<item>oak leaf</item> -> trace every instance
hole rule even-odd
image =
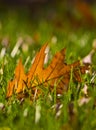
[[[26,76],[24,71],[24,67],[23,67],[21,59],[20,60],[15,70],[15,75],[13,80],[11,82],[10,80],[7,88],[7,97],[9,97],[14,93],[20,93],[18,92],[23,91],[25,84],[24,86],[24,81],[26,81]]]
[[[63,92],[68,90],[68,86],[70,81],[71,72],[73,75],[74,81],[82,82],[81,75],[82,74],[84,74],[87,69],[88,71],[88,67],[87,65],[81,66],[80,62],[78,61],[77,61],[72,64],[67,65],[65,62],[65,54],[66,50],[65,48],[61,50],[62,51],[56,53],[51,62],[46,69],[45,67],[44,69],[44,61],[46,54],[45,52],[47,45],[46,43],[37,54],[33,63],[32,66],[27,74],[25,74],[23,65],[22,64],[21,59],[19,62],[15,70],[15,75],[13,80],[9,82],[7,89],[7,98],[11,96],[12,96],[13,92],[14,93],[18,95],[20,93],[24,93],[22,92],[26,89],[26,85],[28,89],[32,89],[34,93],[33,93],[34,95],[35,91],[39,85],[44,84],[44,85],[42,86],[47,87],[49,84],[51,92],[53,90],[55,82],[59,84],[56,86],[56,92],[60,94],[64,93]],[[59,78],[61,80],[58,82]],[[40,91],[37,92],[40,93]]]

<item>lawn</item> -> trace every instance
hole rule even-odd
[[[68,91],[63,94],[64,95],[57,96],[55,91],[49,95],[47,91],[42,96],[41,94],[37,100],[31,101],[29,96],[25,99],[19,100],[13,95],[12,100],[6,99],[6,95],[8,82],[14,78],[14,70],[20,58],[21,58],[26,72],[28,71],[32,63],[33,58],[40,49],[46,42],[50,47],[48,64],[49,64],[54,54],[59,51],[63,48],[66,48],[66,63],[70,64],[77,60],[81,60],[90,53],[93,48],[93,43],[96,37],[96,31],[95,27],[88,26],[84,25],[80,25],[80,27],[73,25],[69,22],[67,18],[65,19],[60,11],[63,11],[57,8],[57,13],[52,10],[52,7],[50,7],[53,15],[51,19],[50,12],[46,6],[45,8],[45,12],[41,12],[37,11],[34,16],[31,11],[26,8],[21,9],[19,8],[15,10],[13,9],[6,9],[0,8],[0,130],[23,130],[21,129],[28,130],[65,130],[63,129],[70,130],[96,130],[96,53],[94,53],[91,64],[90,69],[90,73],[86,73],[86,74],[82,76],[82,82],[80,83],[70,80],[69,87]],[[55,13],[58,14],[54,17]],[[85,90],[87,85],[87,91]]]

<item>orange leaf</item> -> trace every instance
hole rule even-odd
[[[45,50],[47,46],[47,44],[45,44],[37,54],[31,68],[30,68],[29,72],[25,75],[23,66],[21,60],[20,60],[18,65],[15,70],[15,76],[13,81],[10,81],[8,86],[7,93],[7,97],[10,97],[13,93],[14,91],[14,89],[16,94],[23,92],[23,91],[25,88],[25,86],[27,86],[29,90],[31,88],[34,92],[34,94],[36,89],[37,89],[36,85],[37,86],[41,84],[44,84],[44,86],[48,86],[46,84],[48,83],[50,86],[50,90],[53,90],[55,82],[56,84],[60,78],[61,78],[60,82],[58,84],[56,89],[57,91],[57,93],[62,93],[68,89],[69,81],[70,83],[70,77],[71,71],[72,69],[73,76],[76,81],[81,82],[81,77],[80,73],[82,74],[86,73],[85,72],[88,68],[88,66],[81,66],[79,61],[76,62],[72,64],[68,65],[64,62],[65,56],[65,49],[63,49],[59,52],[56,53],[52,60],[52,61],[47,68],[44,68],[44,63],[45,55]],[[39,93],[37,90],[37,94]]]
[[[26,76],[24,72],[24,67],[23,67],[21,59],[20,60],[15,70],[15,73],[14,80],[9,82],[7,89],[7,97],[11,96],[13,93],[19,93],[21,90],[22,92],[25,86],[24,81],[26,81]]]
[[[91,7],[87,2],[78,0],[77,2],[76,0],[75,6],[77,10],[81,13],[83,17],[83,21],[87,22],[87,24],[94,25],[96,24],[96,22],[91,10]]]

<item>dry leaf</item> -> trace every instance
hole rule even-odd
[[[46,54],[45,55],[45,50],[47,46],[47,44],[45,44],[37,54],[31,68],[30,68],[29,72],[25,75],[23,66],[21,60],[20,60],[18,65],[17,66],[15,70],[15,76],[13,80],[14,81],[9,81],[9,83],[7,89],[7,98],[11,96],[12,96],[13,93],[17,94],[22,93],[26,88],[26,86],[29,90],[31,88],[33,92],[33,94],[35,94],[35,90],[37,90],[37,87],[38,85],[45,84],[42,86],[46,86],[50,85],[50,90],[52,91],[54,88],[54,84],[59,84],[56,87],[57,94],[61,94],[65,91],[67,91],[70,80],[70,76],[72,72],[74,80],[75,81],[81,82],[81,74],[84,74],[88,67],[87,65],[81,66],[79,61],[76,62],[72,64],[68,65],[64,62],[65,58],[65,49],[63,49],[59,52],[56,53],[52,60],[52,61],[47,68],[44,68],[44,61]],[[37,95],[39,92],[37,91]]]
[[[20,93],[18,92],[23,91],[24,87],[25,86],[24,81],[26,81],[26,76],[24,72],[24,67],[23,67],[21,59],[20,60],[15,70],[15,73],[14,80],[10,81],[7,88],[7,97],[11,96],[13,93]]]
[[[92,26],[96,24],[96,22],[91,10],[91,7],[87,2],[79,0],[75,2],[75,6],[77,10],[78,11],[82,14],[83,18],[83,22],[84,20],[86,24],[87,21],[87,24],[92,25]]]

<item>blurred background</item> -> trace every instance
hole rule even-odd
[[[26,58],[27,55],[31,52],[33,48],[37,48],[39,47],[46,42],[49,42],[50,46],[54,46],[53,53],[57,50],[58,50],[64,47],[69,48],[70,46],[70,50],[73,51],[77,50],[75,56],[81,55],[81,57],[85,55],[91,50],[93,41],[96,37],[96,7],[96,0],[0,0],[0,49],[2,49],[2,47],[6,47],[8,53],[10,52],[11,53],[14,46],[20,38],[23,39],[23,43],[20,51],[24,52]],[[54,44],[58,44],[55,47]],[[83,49],[81,53],[81,51],[82,47]]]

